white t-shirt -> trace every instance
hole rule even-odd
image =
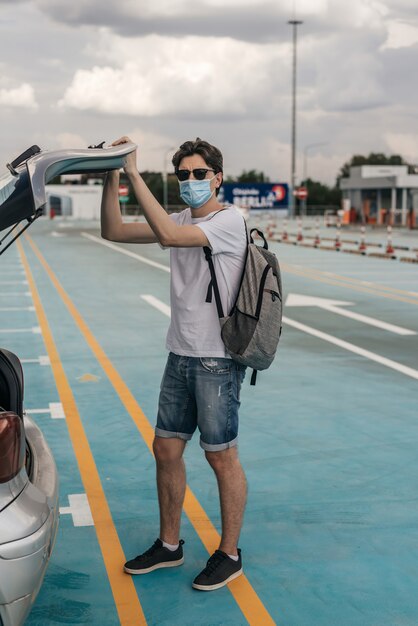
[[[167,349],[177,355],[207,357],[228,357],[220,335],[220,326],[214,294],[212,292],[212,302],[207,303],[206,298],[210,277],[209,267],[202,247],[177,248],[173,246],[170,250],[171,274],[171,323],[168,331],[166,345]],[[179,225],[196,225],[203,230],[210,244],[215,271],[220,293],[224,314],[228,314],[236,298],[246,253],[246,238],[244,220],[238,210],[232,206],[219,212],[214,212],[202,218],[192,218],[190,207],[170,217]]]

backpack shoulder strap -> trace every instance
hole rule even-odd
[[[214,267],[213,262],[211,250],[206,245],[203,249],[205,256],[207,262],[208,262],[211,279],[209,284],[206,298],[206,302],[212,302],[212,288],[214,293],[219,318],[223,318],[224,316],[222,304]]]
[[[206,298],[206,302],[208,303],[212,302],[212,291],[214,292],[218,315],[219,319],[224,317],[223,309],[218,285],[212,257],[211,249],[207,246],[204,246],[203,249],[205,256],[207,262],[208,262],[211,279],[210,284],[209,282]],[[248,228],[245,219],[243,218],[246,237],[247,245],[252,241],[251,234],[248,233]],[[220,209],[220,210],[213,214],[210,219],[214,217],[224,209]]]

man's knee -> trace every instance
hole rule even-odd
[[[240,464],[238,456],[238,452],[236,446],[223,450],[214,452],[210,451],[205,451],[205,455],[207,460],[215,472],[222,472],[223,470],[227,471],[232,466]]]
[[[153,451],[157,462],[161,464],[176,462],[182,458],[186,442],[184,440],[177,438],[167,438],[156,436],[153,442]]]

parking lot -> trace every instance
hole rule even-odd
[[[57,541],[43,586],[27,623],[32,626],[60,624],[205,625],[361,626],[417,625],[418,615],[416,550],[418,513],[415,469],[418,461],[418,265],[271,242],[281,262],[285,295],[284,329],[277,357],[271,368],[260,374],[255,388],[243,383],[239,450],[249,483],[248,505],[241,540],[245,575],[216,593],[199,593],[190,584],[218,543],[220,526],[216,483],[195,437],[186,449],[188,484],[183,520],[185,566],[131,578],[122,572],[123,561],[147,549],[158,534],[158,511],[151,446],[160,381],[166,360],[165,337],[169,321],[169,256],[158,246],[111,244],[100,239],[98,225],[39,220],[22,243],[5,254],[0,265],[3,298],[0,310],[0,342],[22,358],[25,376],[25,405],[42,429],[54,453],[60,477],[61,518]]]

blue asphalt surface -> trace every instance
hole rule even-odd
[[[418,466],[418,380],[285,325],[277,358],[269,370],[261,374],[254,389],[245,381],[242,394],[240,453],[249,483],[248,503],[241,541],[245,574],[276,624],[287,626],[414,626],[418,625],[417,569],[418,519],[416,470]],[[160,379],[166,359],[165,340],[169,319],[140,297],[148,293],[169,305],[169,274],[82,237],[82,231],[98,235],[97,226],[40,221],[31,228],[31,236],[152,424],[155,418]],[[129,558],[149,546],[159,531],[153,460],[140,435],[27,242],[23,243],[67,377],[72,387],[122,546]],[[301,294],[352,302],[353,311],[418,332],[418,297],[406,292],[418,293],[418,266],[271,243],[283,266],[285,294]],[[94,527],[74,527],[70,515],[62,515],[56,544],[43,586],[27,623],[31,625],[76,624],[115,625],[119,622]],[[135,578],[135,585],[149,626],[239,625],[248,623],[227,588],[208,595],[191,590],[190,582],[208,558],[205,548],[186,516],[181,530],[185,542],[185,566]],[[315,307],[287,309],[285,316],[418,371],[418,335],[402,337]],[[47,414],[35,416],[55,455],[61,482],[61,506],[68,506],[68,495],[84,492],[65,420],[52,420]],[[217,529],[221,530],[216,483],[195,437],[185,453],[189,485]],[[50,366],[24,365],[26,383],[25,408],[42,408],[59,401]],[[0,332],[0,342],[23,358],[35,358],[46,353],[41,334]],[[0,312],[0,330],[37,326],[36,314],[30,310],[13,313]],[[12,249],[0,259],[0,281],[23,280],[25,276],[12,276],[18,262],[17,249]],[[157,246],[118,246],[168,266],[168,253]],[[31,306],[30,297],[6,295],[27,290],[25,285],[4,285],[2,302],[10,306]],[[79,380],[86,373],[98,377],[94,383]]]

